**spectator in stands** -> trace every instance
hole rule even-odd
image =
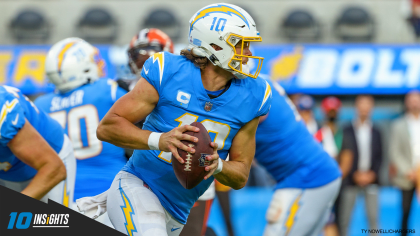
[[[357,113],[357,118],[349,125],[344,128],[343,133],[343,142],[342,149],[352,153],[352,163],[350,171],[348,175],[343,182],[343,187],[339,209],[340,215],[339,220],[341,236],[348,236],[348,228],[354,205],[356,198],[359,193],[364,193],[369,224],[369,228],[374,229],[378,229],[378,177],[382,159],[382,140],[380,131],[372,123],[370,119],[371,112],[374,106],[374,100],[372,96],[366,95],[361,95],[356,98],[355,104]]]
[[[312,134],[316,133],[318,129],[318,126],[314,118],[313,113],[312,111],[315,104],[314,100],[311,96],[307,95],[301,95],[297,100],[297,107],[298,111],[307,127],[309,132]]]
[[[341,150],[343,135],[342,129],[338,126],[338,116],[341,106],[341,101],[335,97],[331,96],[326,98],[322,100],[321,107],[325,116],[325,123],[318,132],[314,135],[317,140],[321,142],[325,150],[330,156],[338,161],[340,168],[342,172],[342,178],[345,178],[349,171],[351,167],[352,157],[352,153],[348,151],[342,152]],[[339,228],[337,224],[339,220],[339,216],[338,207],[341,197],[341,189],[333,208],[329,219],[324,229],[324,236],[339,236]]]
[[[322,100],[321,106],[326,118],[324,125],[318,131],[315,135],[315,138],[322,143],[324,149],[329,155],[335,159],[337,159],[341,146],[343,135],[342,131],[339,127],[337,123],[337,119],[339,111],[341,107],[341,101],[335,97],[331,96],[326,98]]]
[[[418,171],[420,167],[420,92],[416,90],[408,93],[405,98],[406,112],[404,116],[398,119],[393,123],[391,131],[390,154],[391,162],[396,172],[392,182],[401,189],[402,195],[402,206],[403,212],[401,229],[407,229],[408,219],[416,183],[420,174]],[[401,234],[406,236],[406,233]]]
[[[418,39],[420,36],[420,0],[410,0],[408,1],[403,1],[408,7],[407,21],[410,23],[413,28],[415,34]]]

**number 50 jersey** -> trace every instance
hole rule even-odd
[[[43,110],[60,123],[67,133],[74,147],[74,153],[77,160],[77,166],[75,192],[74,199],[100,194],[108,189],[114,177],[124,165],[126,161],[124,149],[102,141],[98,140],[96,136],[96,130],[99,122],[117,100],[126,93],[123,89],[119,88],[116,82],[110,79],[99,79],[93,83],[84,85],[78,88],[63,94],[59,93],[52,93],[39,97],[35,102],[38,108]]]
[[[156,106],[146,119],[143,128],[155,132],[167,132],[178,126],[187,125],[197,121],[202,123],[209,133],[212,140],[218,144],[220,158],[226,159],[233,139],[240,128],[253,119],[266,114],[269,109],[271,101],[271,88],[265,80],[259,78],[233,79],[229,88],[217,98],[210,99],[202,83],[200,69],[185,57],[175,55],[165,52],[155,54],[146,61],[141,74],[159,93],[159,100]],[[123,170],[135,175],[144,181],[156,195],[165,209],[181,223],[185,224],[190,210],[197,199],[202,195],[212,182],[214,178],[209,178],[190,190],[184,189],[175,176],[171,163],[171,153],[167,153],[156,150],[135,150],[133,155]]]

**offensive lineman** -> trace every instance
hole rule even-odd
[[[0,86],[0,185],[4,186],[36,199],[46,202],[50,199],[62,204],[67,207],[71,207],[74,191],[76,164],[71,143],[58,123],[52,119],[46,114],[38,109],[27,97],[23,95],[19,89],[7,86]]]
[[[48,52],[46,62],[46,72],[49,79],[56,87],[56,91],[39,97],[35,102],[38,107],[48,113],[54,119],[58,121],[68,135],[73,145],[75,156],[77,160],[77,168],[75,192],[75,199],[98,194],[108,189],[114,177],[127,161],[124,149],[99,140],[96,136],[96,129],[100,121],[115,102],[126,93],[123,89],[119,88],[116,82],[110,79],[100,78],[105,75],[104,71],[105,63],[101,57],[97,48],[79,38],[67,38],[56,43]],[[112,227],[112,225],[107,216],[102,216],[98,221]]]
[[[271,109],[268,115],[261,118],[256,135],[256,153],[255,157],[259,164],[265,167],[277,182],[272,200],[267,211],[266,218],[268,222],[263,236],[283,236],[287,235],[308,236],[319,236],[329,217],[332,207],[340,189],[341,181],[341,173],[335,160],[328,155],[308,131],[294,105],[285,93],[284,89],[276,83],[268,82],[274,89]]]
[[[128,235],[179,235],[194,203],[213,181],[214,177],[223,184],[239,189],[245,185],[255,150],[255,134],[259,118],[268,112],[271,101],[271,89],[267,82],[257,77],[259,70],[254,74],[249,74],[248,58],[258,59],[260,67],[264,58],[252,56],[249,47],[249,42],[261,40],[254,21],[249,14],[239,7],[229,4],[212,4],[201,9],[190,19],[190,47],[177,56],[164,52],[155,54],[147,60],[142,69],[142,77],[131,92],[117,101],[101,122],[96,133],[100,139],[123,147],[136,149],[126,166],[116,177],[107,194],[107,209],[111,220],[116,229]],[[211,144],[214,149],[214,154],[206,157],[212,164],[205,168],[208,173],[203,181],[191,190],[184,189],[175,177],[171,164],[171,154],[183,163],[177,152],[177,147],[194,154],[195,149],[183,145],[180,140],[198,141],[197,139],[182,133],[186,131],[198,132],[198,128],[188,125],[195,121],[200,121],[213,134],[217,134]],[[142,130],[133,124],[147,117]],[[230,162],[223,162],[229,152]]]

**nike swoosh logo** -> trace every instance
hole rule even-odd
[[[177,228],[172,228],[171,231],[172,232],[177,230],[181,228],[179,227]]]
[[[19,115],[18,113],[14,121],[12,121],[12,124],[15,125],[17,124]]]
[[[145,74],[148,75],[149,70],[148,70],[145,68],[144,67]]]

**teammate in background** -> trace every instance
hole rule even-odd
[[[178,56],[165,52],[155,54],[145,62],[141,73],[142,77],[131,92],[116,102],[101,122],[96,133],[100,139],[123,147],[135,149],[134,153],[127,164],[117,176],[107,193],[107,206],[110,218],[116,229],[129,235],[179,235],[193,205],[211,184],[215,178],[222,183],[238,190],[245,185],[255,150],[255,134],[260,116],[267,114],[271,103],[271,89],[267,82],[257,77],[258,73],[250,74],[247,63],[250,58],[257,59],[259,69],[263,58],[253,56],[249,49],[250,42],[262,41],[254,21],[249,14],[239,7],[229,4],[212,4],[201,9],[190,19],[190,46]],[[213,154],[205,157],[211,164],[205,168],[208,173],[199,185],[190,190],[184,189],[175,176],[171,163],[171,156],[183,163],[176,148],[193,153],[194,149],[181,143],[181,140],[198,141],[197,139],[182,133],[186,131],[199,132],[198,128],[188,125],[195,121],[202,122],[215,141],[210,144],[214,150]],[[142,130],[133,124],[147,117]],[[230,158],[228,162],[223,161],[229,153]]]
[[[46,202],[50,199],[62,204],[67,207],[71,207],[74,191],[76,164],[71,144],[60,125],[46,114],[38,109],[33,103],[16,88],[7,86],[0,86],[0,185],[4,186],[33,198]]]
[[[311,96],[307,95],[302,95],[297,98],[297,103],[296,103],[299,113],[307,127],[308,131],[313,135],[318,131],[318,126],[314,118],[313,113],[312,111],[315,104],[314,100]]]
[[[123,149],[99,140],[96,136],[96,129],[100,121],[115,102],[126,93],[123,89],[119,88],[116,82],[110,79],[100,79],[104,74],[105,63],[101,57],[97,48],[78,38],[67,38],[55,44],[48,53],[46,60],[46,72],[49,79],[56,87],[56,92],[41,96],[35,102],[39,108],[49,113],[51,117],[58,121],[62,127],[69,136],[74,148],[75,156],[77,160],[77,168],[75,192],[75,199],[98,194],[108,189],[114,177],[127,161]],[[111,226],[108,217],[104,216],[97,220]]]
[[[295,106],[285,93],[284,89],[276,83],[269,82],[272,88],[274,88],[271,108],[269,114],[262,118],[258,127],[256,135],[256,152],[255,157],[259,164],[265,167],[277,182],[274,194],[266,215],[268,223],[263,236],[296,235],[308,235],[319,236],[330,214],[331,209],[340,189],[341,181],[341,174],[337,164],[324,150],[308,131]]]

